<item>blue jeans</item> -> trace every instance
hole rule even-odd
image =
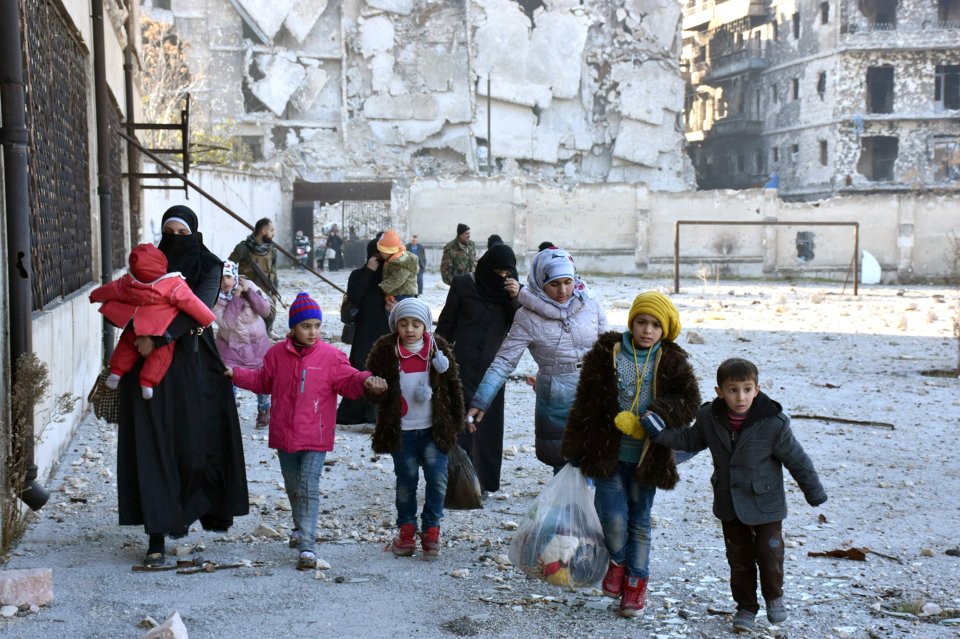
[[[636,463],[618,462],[617,472],[609,479],[593,478],[596,486],[595,505],[603,529],[605,544],[613,561],[626,567],[626,575],[645,578],[649,577],[649,562],[651,543],[651,513],[656,487],[639,484],[634,477]]]
[[[425,482],[425,503],[421,514],[422,530],[426,531],[429,527],[438,527],[443,516],[443,509],[448,477],[447,470],[448,456],[437,447],[433,439],[431,429],[406,430],[402,432],[402,443],[400,451],[392,453],[396,478],[396,489],[397,527],[417,522],[417,490],[419,478],[419,471],[422,466]]]
[[[271,394],[257,394],[257,404],[258,410],[269,410],[271,407]],[[237,387],[233,385],[233,396],[235,400],[237,396]]]
[[[277,450],[287,495],[290,502],[295,526],[299,531],[298,550],[314,552],[316,544],[316,532],[320,498],[319,489],[319,481],[322,474],[326,452],[302,451],[291,453]]]

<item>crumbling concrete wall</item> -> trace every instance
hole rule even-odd
[[[207,91],[196,98],[207,101],[210,125],[230,121],[239,135],[257,138],[265,160],[282,166],[285,190],[294,180],[329,181],[383,177],[474,175],[487,171],[486,158],[493,158],[492,172],[570,186],[583,182],[623,181],[644,183],[654,189],[677,190],[692,187],[692,170],[680,149],[683,142],[679,121],[683,106],[683,87],[678,65],[680,6],[672,0],[549,0],[521,3],[516,0],[345,0],[338,2],[298,0],[172,0],[172,16],[209,81]]]

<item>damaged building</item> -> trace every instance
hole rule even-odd
[[[207,129],[228,122],[251,148],[255,162],[278,169],[286,191],[296,181],[323,183],[362,180],[408,180],[428,176],[509,175],[560,185],[593,182],[637,182],[656,190],[677,191],[693,187],[693,168],[682,152],[683,81],[680,71],[680,6],[673,0],[341,0],[145,0],[144,9],[152,17],[173,23],[180,38],[190,44],[190,64],[208,80],[195,101],[203,106],[196,124]]]
[[[683,41],[682,66],[687,83],[684,112],[686,138],[700,189],[777,186],[783,199],[806,200],[853,193],[896,192],[919,189],[957,191],[960,182],[960,0],[687,0],[683,7]]]

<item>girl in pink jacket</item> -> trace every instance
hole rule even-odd
[[[271,301],[252,281],[239,275],[238,265],[230,260],[224,260],[219,297],[213,309],[217,321],[216,346],[225,366],[234,367],[259,368],[262,364],[266,353],[272,344],[266,329],[265,318],[271,314]],[[257,398],[258,411],[255,428],[265,428],[270,424],[270,394],[259,394]]]
[[[320,341],[322,314],[320,307],[307,293],[301,291],[289,308],[289,332],[285,341],[276,344],[269,349],[260,369],[227,368],[226,373],[238,387],[258,393],[271,393],[272,412],[269,430],[269,447],[277,449],[286,492],[290,501],[295,527],[289,544],[299,550],[298,571],[316,568],[316,528],[319,509],[319,482],[326,453],[334,448],[337,394],[357,399],[366,391],[375,396],[387,390],[386,382],[367,371],[359,371],[350,366],[346,355],[329,344]]]

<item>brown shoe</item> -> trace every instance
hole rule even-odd
[[[268,427],[270,420],[270,409],[268,408],[266,409],[258,409],[258,412],[255,427],[258,429],[263,429]]]

